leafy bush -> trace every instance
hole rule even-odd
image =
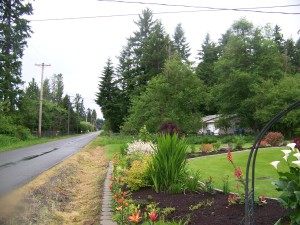
[[[240,135],[236,135],[238,136],[234,136],[234,149],[241,149],[246,142],[244,136]]]
[[[23,140],[27,140],[32,138],[33,136],[31,134],[30,129],[27,128],[19,125],[16,128],[15,135],[18,139]]]
[[[80,124],[80,128],[83,133],[90,132],[88,131],[92,131],[94,130],[94,126],[90,123],[89,122],[81,121]]]
[[[218,151],[220,149],[221,143],[222,142],[218,141],[212,144],[213,145],[213,149],[214,151]]]
[[[200,151],[203,152],[209,152],[213,151],[213,145],[211,144],[205,144],[201,146],[200,147]]]
[[[282,145],[282,144],[284,140],[284,135],[283,137],[282,133],[278,132],[269,132],[266,137],[265,140],[265,141],[273,147],[275,146],[279,146]]]
[[[266,140],[262,140],[260,143],[259,147],[267,147],[268,143]]]
[[[148,174],[148,163],[146,163],[149,159],[149,155],[148,157],[144,157],[144,160],[136,160],[131,163],[131,165],[130,169],[126,170],[125,171],[125,181],[128,187],[132,190],[137,190],[143,187],[150,186],[150,178]]]
[[[153,182],[154,188],[156,192],[161,191],[170,191],[169,188],[172,184],[180,183],[183,179],[186,174],[187,164],[186,165],[187,147],[188,147],[184,139],[179,139],[178,134],[171,135],[169,134],[159,136],[157,141],[157,145],[155,149],[155,154],[153,155],[153,159],[149,164],[149,174],[151,177],[151,181]]]

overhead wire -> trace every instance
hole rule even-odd
[[[160,3],[138,2],[133,1],[113,0],[99,0],[97,1],[104,2],[111,2],[131,4],[157,5],[162,6],[174,7],[197,8],[197,10],[170,11],[166,12],[153,12],[153,14],[165,14],[184,13],[207,12],[226,11],[249,12],[257,13],[274,14],[296,15],[300,15],[300,12],[294,12],[272,11],[267,11],[257,10],[260,9],[266,9],[283,8],[300,6],[300,4],[289,5],[275,6],[250,7],[248,8],[220,8],[205,6],[178,5],[172,4]],[[103,15],[89,16],[74,17],[58,18],[34,19],[33,19],[29,21],[33,22],[56,21],[69,20],[94,19],[99,18],[126,17],[131,16],[137,16],[141,14],[137,13],[130,13],[128,14]]]

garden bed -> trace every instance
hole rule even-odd
[[[151,188],[146,188],[139,190],[132,193],[132,198],[142,206],[153,202],[158,203],[158,207],[161,209],[166,208],[175,208],[175,211],[169,214],[165,219],[173,221],[173,219],[177,221],[181,220],[185,221],[189,219],[189,225],[235,225],[244,224],[243,220],[245,213],[245,204],[240,204],[228,205],[227,200],[228,196],[218,192],[211,194],[204,192],[180,194],[157,193]],[[287,213],[287,210],[281,207],[277,201],[272,199],[267,199],[267,204],[262,206],[256,205],[254,209],[255,211],[255,224],[260,225],[269,225],[273,224]]]

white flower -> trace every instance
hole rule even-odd
[[[149,142],[145,142],[138,140],[139,141],[135,141],[129,144],[128,143],[127,150],[127,154],[134,154],[138,153],[147,154],[154,154],[154,149],[152,149],[156,146],[152,144],[154,143]]]
[[[296,153],[292,156],[295,156],[299,161],[300,159],[300,153],[298,153],[300,152]]]
[[[281,162],[279,161],[273,161],[273,162],[269,164],[273,165],[276,170],[277,170],[278,164]]]
[[[290,143],[286,145],[292,149],[292,151],[295,151],[295,149],[294,149],[296,145],[296,143]]]
[[[300,167],[300,160],[296,160],[298,161],[292,161],[292,163],[293,163]]]
[[[288,156],[291,152],[291,150],[280,150],[286,155],[284,156]]]
[[[288,159],[288,155],[286,155],[283,157],[285,160],[286,162]]]

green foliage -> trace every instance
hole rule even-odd
[[[194,192],[198,191],[202,187],[200,183],[201,178],[201,174],[200,171],[188,171],[188,173],[186,177],[185,175],[184,186],[184,190],[188,190],[189,191]]]
[[[0,69],[0,100],[5,106],[3,112],[8,115],[16,111],[21,93],[20,87],[23,83],[21,79],[21,71],[22,64],[21,60],[23,55],[23,52],[27,44],[26,39],[30,37],[31,32],[28,19],[23,18],[32,14],[33,10],[31,3],[20,1],[10,1],[0,1],[0,7],[1,11],[0,16],[0,60],[1,64]]]
[[[242,149],[244,144],[246,143],[244,136],[240,135],[235,135],[234,138],[234,142],[233,140],[234,144],[233,147],[235,149]]]
[[[180,22],[176,27],[175,30],[173,37],[174,41],[174,45],[173,43],[175,49],[179,54],[182,60],[188,62],[188,58],[190,55],[190,48],[188,43],[186,43],[186,39],[184,31]]]
[[[146,125],[145,125],[140,129],[139,134],[139,139],[145,142],[152,141],[153,138],[152,137],[150,133],[147,129]]]
[[[102,73],[102,78],[98,86],[99,91],[96,95],[96,102],[101,108],[105,122],[104,128],[106,131],[119,132],[120,128],[120,124],[122,123],[122,119],[120,114],[121,110],[119,102],[120,92],[115,81],[115,74],[111,59],[108,59]]]
[[[180,139],[176,133],[172,136],[165,134],[167,135],[162,135],[158,137],[157,146],[155,150],[156,154],[154,155],[152,160],[149,165],[149,175],[151,176],[151,180],[154,186],[155,192],[164,191],[169,191],[171,185],[177,184],[181,183],[183,179],[186,174],[186,164],[187,146],[184,139]]]
[[[80,124],[80,128],[81,132],[85,133],[93,131],[94,129],[93,125],[91,123],[83,121],[81,121]]]
[[[129,116],[121,129],[126,133],[137,133],[140,128],[144,125],[146,125],[148,130],[153,133],[157,132],[161,123],[171,121],[176,123],[184,132],[195,131],[199,129],[201,116],[199,110],[203,105],[205,101],[205,88],[202,83],[192,72],[189,68],[177,59],[172,59],[166,62],[163,72],[148,83],[146,91],[133,100]]]
[[[30,129],[27,128],[19,125],[19,126],[16,127],[15,135],[18,139],[23,140],[27,140],[32,138],[33,136],[31,134]]]
[[[125,179],[125,181],[127,185],[130,189],[134,191],[139,189],[143,187],[150,186],[150,178],[148,172],[148,163],[149,159],[146,158],[148,157],[143,157],[142,160],[136,160],[132,162],[131,163],[130,168],[124,172],[126,176]]]
[[[289,154],[286,161],[289,168],[289,172],[280,172],[277,168],[277,172],[279,176],[279,180],[278,181],[274,181],[273,184],[276,185],[276,190],[281,192],[281,194],[278,198],[278,202],[284,207],[291,210],[292,211],[287,214],[288,215],[291,221],[290,225],[295,225],[300,224],[300,213],[299,215],[300,209],[300,166],[294,166],[288,162],[290,161],[288,160],[292,160],[290,155]]]

